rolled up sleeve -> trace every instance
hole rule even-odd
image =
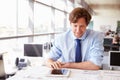
[[[95,64],[96,65],[100,66],[101,68],[102,64],[103,57],[104,49],[103,44],[104,36],[101,34],[100,34],[96,36],[94,40],[90,49],[90,53],[88,54],[90,54],[88,60]]]
[[[60,43],[61,45],[60,41],[59,37],[58,39],[57,37],[53,43],[53,46],[47,56],[47,58],[50,58],[56,61],[56,60],[60,58],[62,53],[61,52]]]

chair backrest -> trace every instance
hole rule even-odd
[[[13,60],[10,60],[14,58],[10,56],[14,56],[10,54],[7,53],[9,52],[5,52],[3,55],[3,61],[4,67],[4,71],[6,75],[13,74],[17,71],[17,68],[15,68],[15,61],[11,61]]]
[[[3,54],[0,54],[0,77],[6,76],[5,75],[5,73],[3,60]]]

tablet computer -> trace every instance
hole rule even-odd
[[[53,69],[51,70],[50,70],[47,76],[58,76],[65,77],[69,76],[70,72],[70,70],[68,69]]]

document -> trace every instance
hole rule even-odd
[[[108,70],[105,70],[101,71],[102,80],[107,80],[105,79],[110,80],[120,80],[120,71],[112,71]]]

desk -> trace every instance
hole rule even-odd
[[[18,71],[15,76],[9,78],[6,80],[120,80],[120,71],[116,71],[102,70],[85,70],[75,69],[71,69],[70,68],[71,72],[69,76],[70,77],[47,77],[46,75],[50,69],[51,68],[49,68],[45,66],[36,66],[32,67],[29,67],[23,70]]]

